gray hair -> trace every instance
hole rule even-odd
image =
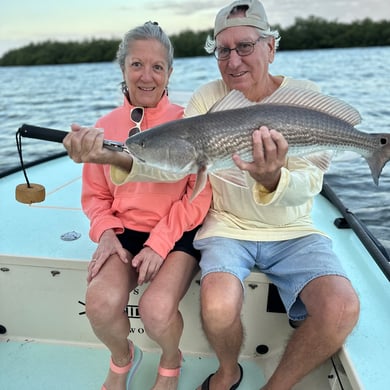
[[[125,65],[125,59],[129,52],[129,46],[135,41],[142,40],[155,39],[159,42],[166,48],[167,54],[167,59],[169,70],[173,64],[174,51],[173,47],[169,38],[166,34],[158,24],[157,22],[153,22],[149,21],[149,22],[144,23],[144,25],[136,27],[125,34],[120,44],[116,55],[116,59],[120,66],[123,72]]]
[[[269,29],[271,30],[265,31],[260,29],[254,28],[260,32],[259,36],[260,38],[260,36],[264,38],[273,37],[275,40],[275,49],[278,49],[280,40],[281,38],[278,31]],[[216,47],[216,40],[214,39],[209,35],[208,36],[205,43],[204,49],[205,49],[207,53],[211,54],[215,51]]]

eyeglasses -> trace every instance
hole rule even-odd
[[[265,38],[263,36],[259,36],[259,37],[256,41],[252,42],[239,42],[235,48],[231,48],[220,46],[222,47],[216,47],[214,51],[214,54],[217,59],[217,60],[222,61],[228,60],[230,57],[231,51],[235,50],[238,55],[242,57],[247,56],[253,53],[254,50],[254,46],[263,38]]]
[[[130,116],[131,120],[135,123],[135,126],[129,130],[129,137],[140,132],[141,131],[140,126],[142,122],[144,115],[144,108],[142,107],[135,107],[130,111]]]

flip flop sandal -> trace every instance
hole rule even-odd
[[[238,364],[240,371],[240,377],[238,381],[233,385],[230,388],[230,390],[234,390],[238,389],[243,377],[243,371],[242,367],[238,362]],[[214,373],[208,376],[202,384],[201,389],[202,390],[209,390],[210,380]]]

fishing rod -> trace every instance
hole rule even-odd
[[[15,197],[17,201],[28,204],[42,202],[45,198],[45,188],[40,184],[30,182],[27,175],[26,168],[23,160],[22,145],[21,137],[24,137],[60,143],[62,143],[68,132],[64,131],[26,124],[23,124],[16,133],[16,142],[21,165],[21,169],[24,175],[26,183],[20,184],[15,188]],[[121,142],[109,140],[103,140],[103,147],[110,150],[120,152],[127,151],[126,146]]]
[[[27,124],[23,124],[18,130],[17,134],[20,134],[20,136],[34,139],[38,139],[53,142],[62,143],[64,138],[69,133],[63,130],[59,130],[37,126]],[[111,140],[103,140],[103,147],[110,150],[121,152],[123,152],[126,148],[124,144],[120,142]]]

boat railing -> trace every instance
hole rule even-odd
[[[27,163],[24,163],[24,167],[27,169],[44,163],[67,155],[67,153],[65,150],[60,152],[52,154],[48,156],[43,157]],[[0,172],[0,178],[3,178],[12,174],[23,171],[20,165],[11,168]]]
[[[321,194],[333,204],[340,212],[343,216],[343,218],[337,218],[333,223],[339,228],[351,228],[355,233],[389,281],[390,281],[390,258],[389,254],[382,244],[377,240],[362,221],[352,212],[347,208],[344,205],[340,199],[335,193],[327,182],[325,180]]]

